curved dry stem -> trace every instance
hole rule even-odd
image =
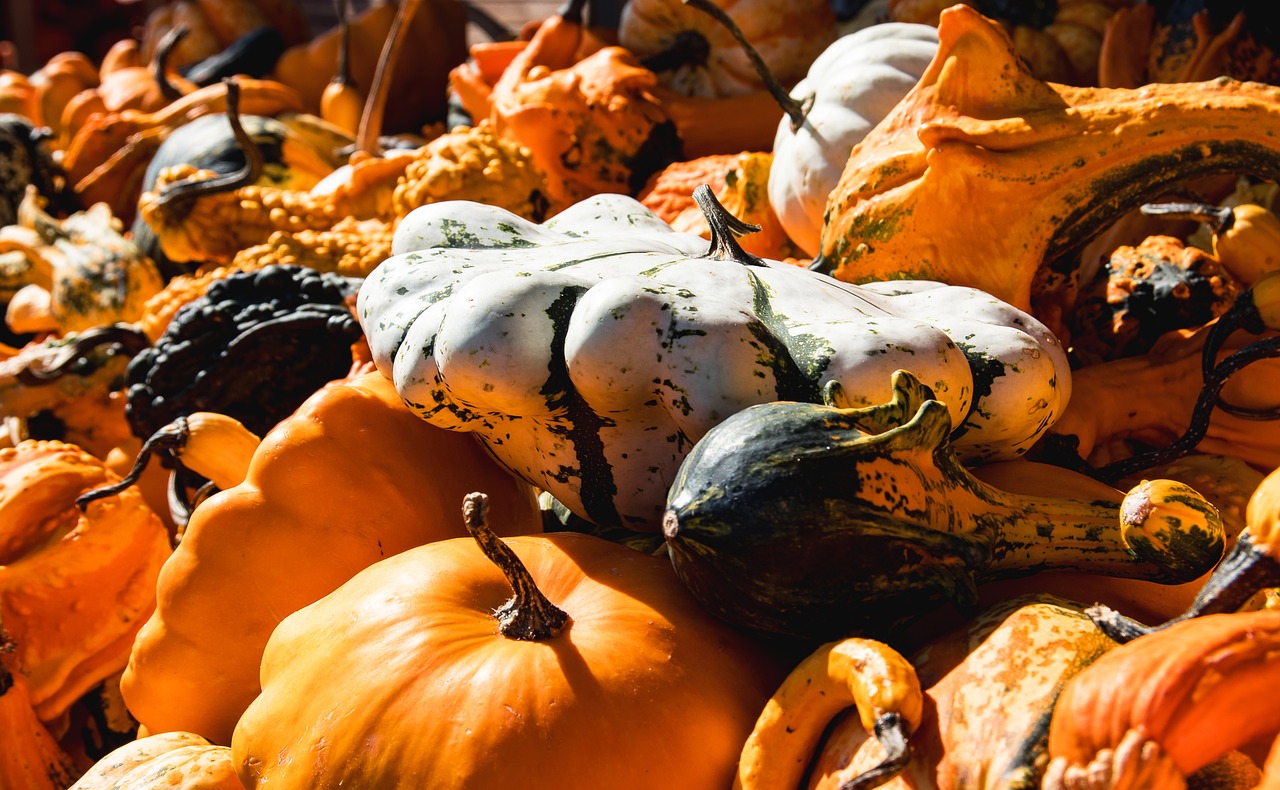
[[[747,252],[736,242],[736,237],[761,230],[760,226],[744,222],[728,212],[714,195],[709,185],[704,184],[694,189],[693,198],[701,210],[710,228],[711,242],[706,257],[716,260],[728,261],[732,260],[747,265],[763,266],[763,261]]]
[[[164,186],[156,200],[157,207],[193,199],[203,196],[227,192],[255,183],[260,176],[264,165],[264,158],[259,148],[244,128],[239,117],[239,84],[235,77],[223,79],[226,90],[226,114],[235,138],[244,155],[245,163],[243,167],[231,173],[204,180],[175,182]]]
[[[180,98],[185,94],[169,80],[167,67],[171,55],[176,46],[188,35],[190,28],[186,25],[179,25],[168,30],[158,44],[151,65],[152,73],[162,96],[165,100],[171,102]]]

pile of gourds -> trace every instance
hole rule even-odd
[[[293,0],[173,0],[100,61],[68,51],[30,73],[0,72],[0,492],[0,788],[218,787],[893,788],[1280,788],[1280,491],[1280,272],[1280,221],[1271,210],[1280,169],[1280,94],[1275,11],[1262,2],[955,2],[788,0],[627,0],[616,28],[593,27],[581,0],[511,34],[459,0],[381,2],[312,38]],[[467,43],[468,20],[481,21],[493,40]]]

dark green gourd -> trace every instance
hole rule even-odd
[[[1192,489],[1168,480],[1139,485],[1120,503],[1027,497],[1005,492],[977,480],[959,462],[949,444],[951,425],[945,406],[907,372],[894,373],[894,399],[887,404],[854,410],[829,405],[838,395],[829,391],[827,404],[776,402],[749,407],[712,429],[683,461],[669,495],[663,530],[670,556],[678,574],[702,604],[728,622],[764,633],[819,641],[852,634],[890,639],[893,629],[950,600],[965,611],[975,607],[977,583],[1054,568],[1071,568],[1169,583],[1191,581],[1211,568],[1222,555],[1225,536],[1216,510]]]

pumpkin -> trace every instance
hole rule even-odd
[[[771,171],[768,184],[769,198],[786,232],[810,257],[819,254],[823,212],[828,197],[835,188],[852,149],[914,86],[937,51],[937,32],[931,25],[888,23],[871,26],[837,39],[816,58],[803,79],[791,90],[790,97],[808,109],[801,115],[782,119],[778,124],[772,150],[777,166]]]
[[[1021,596],[985,609],[974,618],[930,636],[923,645],[913,646],[909,656],[923,690],[923,714],[912,741],[912,758],[900,775],[883,785],[888,790],[965,787],[982,788],[1038,787],[1046,748],[1048,718],[1062,685],[1115,646],[1083,615],[1080,604],[1050,596]],[[884,759],[883,746],[865,732],[856,715],[832,716],[822,741],[813,748],[797,752],[783,747],[772,759],[802,759],[812,764],[807,790],[835,790]]]
[[[1163,582],[1187,582],[1207,572],[1222,556],[1225,532],[1215,508],[1189,486],[1168,480],[1147,481],[1129,491],[1122,502],[1019,495],[984,484],[966,471],[949,445],[949,411],[910,374],[901,370],[893,376],[894,399],[865,409],[783,401],[750,406],[711,428],[684,460],[670,490],[662,527],[669,556],[679,575],[704,607],[736,626],[798,639],[827,639],[843,634],[881,639],[947,601],[964,613],[976,609],[978,583],[1057,567]]]
[[[62,790],[75,779],[77,772],[71,757],[60,748],[54,736],[35,713],[25,678],[21,673],[12,671],[10,657],[15,647],[0,623],[0,732],[5,732],[5,749],[0,754],[0,787],[33,790]]]
[[[1014,3],[991,0],[974,0],[966,3],[999,22],[1007,28],[1020,56],[1027,61],[1035,75],[1045,81],[1080,86],[1095,86],[1098,81],[1098,62],[1109,20],[1129,0],[1024,0]],[[952,0],[888,0],[888,15],[894,21],[938,25],[941,11],[953,5]]]
[[[47,144],[49,134],[26,117],[15,114],[2,114],[0,118],[0,168],[9,175],[0,182],[0,228],[17,223],[19,207],[25,198],[29,186],[33,186],[39,194],[59,205],[65,202],[57,176],[58,172]]]
[[[473,536],[422,545],[373,564],[323,599],[290,615],[276,628],[262,658],[262,691],[237,724],[231,748],[245,786],[292,788],[378,787],[401,783],[437,788],[525,786],[531,788],[706,788],[727,786],[753,721],[782,674],[771,653],[710,619],[685,595],[667,562],[590,535],[560,533],[499,539],[487,526],[483,494],[467,496],[466,523]],[[624,711],[628,726],[602,726],[612,721]],[[494,523],[508,520],[494,507]]]
[[[618,24],[618,42],[639,57],[643,65],[656,72],[662,85],[683,95],[725,97],[749,93],[763,88],[756,69],[731,33],[711,16],[682,0],[631,0],[624,5]],[[835,14],[827,0],[713,0],[736,24],[778,80],[789,85],[801,78],[817,56],[837,37]]]
[[[496,466],[470,437],[449,433],[422,422],[402,405],[392,386],[377,372],[322,388],[263,438],[249,465],[245,480],[196,506],[181,542],[159,575],[157,609],[139,633],[120,687],[130,710],[150,732],[185,731],[228,745],[237,719],[259,691],[258,670],[268,638],[282,618],[330,593],[363,567],[426,542],[462,534],[456,504],[471,486],[484,485],[493,495],[495,512],[504,514],[497,528],[507,535],[540,531],[540,520],[532,492]]]
[[[99,72],[97,66],[82,52],[66,51],[53,56],[39,69],[30,75],[29,83],[34,90],[38,116],[30,119],[47,127],[57,136],[61,131],[60,123],[64,109],[81,91],[94,88],[99,84]]]
[[[404,0],[400,3],[370,3],[365,10],[350,20],[347,58],[352,82],[367,94],[372,92],[378,61],[400,6],[413,6],[405,25],[405,39],[415,43],[412,52],[398,57],[387,66],[387,97],[395,97],[385,104],[385,115],[373,134],[417,132],[425,125],[445,117],[448,72],[466,59],[465,30],[467,19],[465,6],[457,0]],[[298,91],[308,111],[319,114],[324,91],[337,72],[342,39],[340,27],[335,27],[310,39],[292,44],[275,63],[274,78]]]
[[[1183,179],[1214,173],[1258,171],[1263,178],[1280,174],[1276,129],[1280,121],[1280,88],[1226,80],[1188,85],[1153,85],[1129,91],[1050,85],[1032,76],[1002,29],[967,5],[956,5],[943,12],[939,26],[940,50],[918,84],[854,150],[827,205],[819,269],[852,282],[906,278],[932,279],[981,289],[1033,314],[1057,331],[1073,304],[1079,249],[1097,232],[1125,212]]]
[[[42,721],[56,720],[81,695],[123,666],[138,626],[154,605],[156,577],[170,550],[163,525],[134,489],[126,490],[117,498],[79,511],[72,502],[82,491],[116,479],[100,460],[74,446],[60,442],[28,440],[0,451],[0,525],[0,617],[17,646],[15,670],[24,674],[32,702]]]
[[[883,288],[851,287],[795,266],[755,259],[737,246],[726,214],[706,188],[697,190],[711,229],[711,242],[673,230],[633,198],[598,194],[537,225],[500,209],[465,201],[447,201],[419,208],[399,222],[390,257],[367,277],[358,296],[358,313],[377,365],[422,418],[449,429],[474,432],[506,466],[594,524],[657,531],[664,501],[679,462],[711,427],[748,405],[778,399],[818,401],[828,381],[840,381],[851,404],[887,399],[892,369],[912,366],[937,389],[957,430],[956,444],[967,458],[1016,457],[1035,441],[1069,396],[1070,374],[1058,342],[1033,319],[976,291],[902,281]]]
[[[290,46],[307,40],[309,35],[306,19],[301,6],[294,0],[173,0],[154,8],[145,21],[142,38],[142,55],[150,59],[158,49],[166,34],[179,27],[186,27],[190,33],[174,52],[174,67],[181,68],[215,55],[244,35],[267,25],[278,31]]]
[[[35,89],[27,76],[21,72],[9,69],[0,69],[0,113],[21,115],[30,122],[38,122],[40,117],[38,100]]]
[[[230,747],[213,745],[206,740],[190,733],[174,732],[141,737],[114,750],[100,759],[71,786],[69,790],[110,790],[114,788],[128,788],[132,790],[244,790],[233,767]]]
[[[1107,25],[1099,65],[1103,85],[1110,87],[1136,87],[1147,82],[1192,82],[1226,75],[1241,80],[1277,83],[1280,79],[1280,62],[1276,58],[1275,21],[1274,6],[1254,0],[1232,0],[1225,2],[1190,0],[1175,2],[1162,0],[1120,9]]]
[[[171,101],[195,89],[195,85],[184,79],[168,74],[170,54],[186,34],[187,28],[179,28],[169,33],[157,48],[149,65],[113,65],[109,68],[105,61],[100,72],[100,82],[94,87],[80,92],[67,103],[60,118],[59,148],[65,150],[75,133],[93,113],[106,113],[129,109],[150,112],[159,110]]]
[[[93,116],[76,131],[63,157],[63,166],[68,183],[83,203],[108,202],[117,217],[131,218],[148,163],[167,135],[175,129],[206,114],[226,112],[228,86],[220,83],[196,90],[152,113],[130,110]],[[299,112],[302,108],[301,99],[296,92],[284,85],[270,81],[237,77],[236,82],[239,92],[238,111],[247,115],[273,116],[286,112]]]
[[[1116,787],[1182,787],[1177,780],[1257,737],[1280,734],[1280,711],[1264,692],[1280,675],[1280,611],[1256,612],[1208,615],[1176,624],[1113,649],[1066,684],[1054,708],[1049,731],[1050,766],[1045,779],[1045,788],[1073,787],[1083,777],[1105,772]],[[1221,726],[1214,714],[1230,715],[1231,726]]]
[[[767,194],[775,157],[767,152],[742,152],[735,154],[719,154],[671,164],[653,176],[637,198],[660,218],[678,231],[693,233],[709,239],[711,231],[701,209],[693,198],[694,189],[703,184],[710,186],[718,200],[732,216],[745,223],[758,226],[759,230],[742,237],[740,243],[744,251],[752,255],[773,259],[795,258],[798,252],[780,223]]]

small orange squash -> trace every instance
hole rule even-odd
[[[117,479],[100,460],[77,447],[63,442],[28,440],[0,451],[0,617],[16,644],[16,670],[25,676],[35,709],[42,720],[51,722],[88,690],[123,667],[138,627],[154,606],[156,578],[169,553],[168,539],[162,523],[134,488],[127,489],[117,498],[92,504],[82,513],[73,502],[82,492]]]
[[[267,434],[252,457],[245,481],[206,500],[195,508],[180,544],[159,575],[157,609],[138,635],[120,686],[130,711],[149,732],[187,731],[227,745],[238,717],[259,692],[259,668],[268,638],[284,617],[324,596],[368,565],[421,544],[463,534],[456,503],[474,486],[490,488],[505,535],[541,531],[541,521],[532,490],[497,465],[470,436],[430,426],[404,407],[390,382],[374,372],[325,387]]]
[[[19,790],[62,790],[74,779],[77,772],[71,758],[62,750],[44,722],[40,721],[34,710],[25,678],[10,668],[10,652],[15,647],[0,626],[0,733],[4,733],[4,748],[0,750],[0,788]]]

